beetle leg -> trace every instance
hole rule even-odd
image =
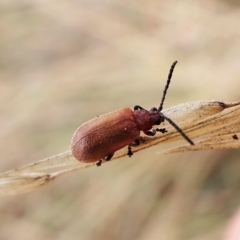
[[[136,147],[140,145],[140,141],[141,140],[137,139],[135,141],[128,145],[131,147]]]
[[[96,164],[98,167],[102,165],[101,164],[107,161],[110,161],[114,154],[115,153],[107,155],[104,159],[99,160]]]
[[[145,134],[149,136],[154,136],[156,134],[156,130],[154,128],[151,132],[150,130],[148,131],[144,131]]]
[[[137,138],[134,142],[128,145],[128,152],[127,154],[130,158],[133,154],[131,147],[136,147],[140,145],[140,140],[138,139]]]
[[[106,156],[104,160],[106,161],[110,161],[114,154],[113,152],[112,154],[110,154],[107,156]]]
[[[133,154],[133,153],[131,149],[131,148],[130,144],[128,147],[128,152],[127,154],[130,158]]]
[[[134,107],[134,111],[139,110],[143,110],[145,108],[140,107],[142,106],[136,105]]]
[[[97,167],[101,166],[102,162],[102,160],[99,160],[96,164]]]
[[[164,134],[165,133],[168,131],[164,128],[157,128],[156,131],[158,131]]]

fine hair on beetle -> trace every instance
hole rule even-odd
[[[131,148],[140,145],[140,134],[141,130],[145,135],[154,136],[158,132],[165,133],[167,129],[163,128],[152,129],[154,125],[159,125],[166,120],[175,128],[184,139],[192,145],[194,145],[193,141],[189,138],[179,126],[169,118],[162,113],[163,104],[169,87],[174,69],[178,61],[175,61],[171,66],[160,104],[158,108],[154,107],[149,110],[149,111],[138,105],[134,106],[134,111],[127,107],[102,115],[83,124],[75,131],[71,143],[71,150],[74,157],[79,161],[87,163],[97,162],[97,166],[101,166],[104,161],[109,161],[113,156],[116,151],[128,145],[128,152],[127,154],[130,158],[133,154]]]

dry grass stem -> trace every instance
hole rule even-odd
[[[185,145],[164,151],[164,153],[169,153],[191,151],[215,149],[232,149],[240,147],[240,102],[235,102],[231,103],[214,101],[200,101],[196,102],[186,103],[177,105],[163,111],[163,113],[177,123],[194,142],[195,146]],[[0,195],[20,194],[34,190],[48,183],[60,175],[91,166],[96,166],[95,163],[88,164],[80,163],[72,156],[70,150],[62,153],[22,167],[0,174]],[[155,145],[182,140],[182,138],[176,130],[166,122],[160,126],[167,128],[167,133],[163,134],[158,134],[153,137],[141,136],[141,145],[133,149],[133,153]],[[124,148],[115,153],[113,160],[119,159],[127,155],[127,149]]]

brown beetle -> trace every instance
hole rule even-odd
[[[158,109],[154,107],[149,111],[139,106],[135,106],[133,111],[129,108],[123,108],[95,118],[81,125],[74,134],[71,143],[71,148],[73,156],[78,160],[86,163],[97,162],[97,166],[101,165],[102,161],[109,161],[116,151],[128,145],[128,156],[132,155],[131,147],[139,145],[140,143],[139,139],[140,135],[140,131],[142,131],[147,135],[154,136],[158,130],[163,133],[167,131],[163,128],[150,131],[154,125],[160,125],[165,119],[192,145],[194,145],[193,141],[170,119],[161,113],[166,94],[170,83],[173,71],[177,62],[176,60],[172,65],[169,72],[168,78],[160,105]]]

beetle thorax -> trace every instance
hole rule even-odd
[[[134,116],[137,126],[140,131],[147,131],[151,129],[154,125],[158,125],[162,123],[164,120],[164,115],[160,112],[156,110],[150,110],[150,111],[143,109],[139,110],[134,111]]]

